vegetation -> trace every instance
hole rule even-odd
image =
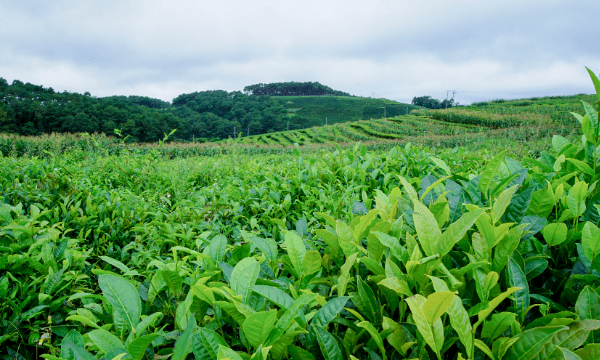
[[[265,84],[261,83],[244,87],[244,94],[259,96],[265,95],[274,96],[322,96],[326,95],[339,96],[351,96],[350,94],[340,91],[334,90],[329,87],[316,82],[281,82],[279,83],[271,83]]]
[[[458,103],[454,104],[454,99],[446,99],[442,101],[435,99],[431,98],[431,96],[423,96],[419,97],[414,97],[411,103],[414,105],[423,107],[431,109],[445,109],[450,108],[454,106],[458,106]]]
[[[504,153],[495,138],[489,151],[474,144],[452,149],[406,146],[357,145],[326,150],[313,147],[282,149],[275,155],[248,155],[248,149],[230,140],[226,154],[189,158],[167,153],[166,135],[155,147],[131,146],[124,141],[84,135],[64,150],[61,143],[42,149],[43,157],[11,154],[0,159],[0,354],[8,358],[85,359],[286,359],[598,359],[600,350],[600,191],[598,187],[600,131],[598,108],[584,101],[582,114],[573,113],[583,135],[575,141],[559,135],[552,136],[551,146],[532,157],[517,158],[509,148]],[[68,141],[57,136],[39,140],[19,139],[28,144]],[[598,93],[594,100],[600,108],[600,80],[590,72]],[[306,136],[319,137],[318,129],[307,129]],[[344,129],[361,136],[361,126]],[[275,142],[276,133],[263,140]]]

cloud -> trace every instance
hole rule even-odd
[[[509,1],[497,2],[463,1],[459,3],[443,1],[251,1],[187,1],[172,3],[157,1],[120,1],[86,2],[61,1],[31,3],[8,0],[0,4],[5,21],[0,26],[0,76],[52,87],[57,90],[88,91],[97,96],[138,94],[170,100],[181,93],[213,89],[240,90],[246,85],[277,81],[318,81],[333,88],[364,96],[371,95],[409,102],[413,97],[428,94],[441,99],[449,89],[458,89],[459,101],[466,103],[476,99],[583,92],[593,91],[584,66],[600,71],[600,48],[595,40],[599,38],[596,16],[600,11],[600,1],[579,1],[577,6],[568,1]]]

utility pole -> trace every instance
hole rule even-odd
[[[195,138],[194,134],[192,135],[193,139],[193,143],[195,143]]]
[[[327,116],[326,119],[326,124],[325,124],[327,127]]]
[[[234,138],[236,138],[236,128],[234,125]]]
[[[248,124],[247,135],[248,137],[249,135],[249,126]]]
[[[289,119],[287,122],[287,131],[289,131]]]

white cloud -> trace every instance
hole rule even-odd
[[[444,1],[234,1],[224,0],[171,2],[155,1],[54,2],[31,5],[25,2],[5,1],[0,5],[5,20],[0,26],[0,76],[69,91],[90,91],[93,95],[136,94],[170,100],[181,93],[212,89],[241,90],[244,86],[261,82],[286,81],[318,81],[336,89],[367,96],[374,92],[376,96],[408,101],[413,97],[428,94],[438,98],[445,97],[447,89],[458,89],[457,98],[462,103],[489,98],[593,91],[583,65],[600,72],[600,48],[595,40],[599,37],[596,17],[600,10],[600,1],[579,1],[576,7],[572,1],[507,1],[499,2],[463,1],[459,3]]]

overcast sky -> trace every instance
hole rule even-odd
[[[196,1],[26,1],[1,0],[0,5],[0,76],[11,82],[15,79],[71,92],[91,92],[93,96],[124,95],[143,95],[170,101],[179,94],[213,89],[240,90],[250,84],[289,81],[315,81],[355,95],[383,97],[409,103],[414,96],[429,95],[439,99],[445,98],[448,90],[456,90],[455,99],[460,103],[501,98],[592,93],[594,89],[584,66],[600,73],[600,0],[595,0],[411,1],[329,1],[325,0],[231,1],[226,0]]]

